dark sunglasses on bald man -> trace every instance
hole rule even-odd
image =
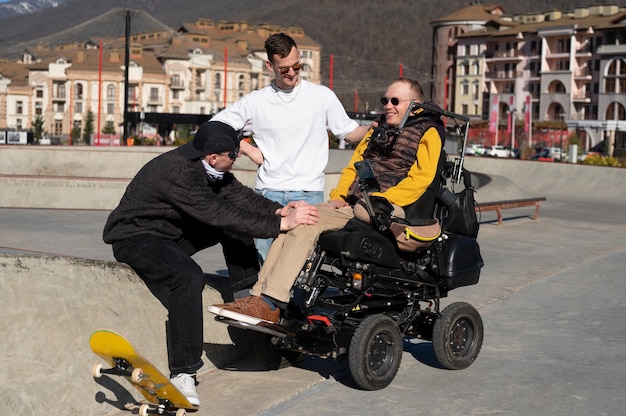
[[[387,105],[390,101],[392,105],[397,106],[400,102],[409,101],[417,101],[412,99],[405,100],[401,100],[395,97],[389,99],[386,97],[381,97],[381,99],[380,100],[383,106]]]
[[[302,64],[299,62],[290,66],[282,67],[278,67],[278,69],[281,75],[285,75],[288,74],[289,70],[292,69],[296,72],[302,69]]]

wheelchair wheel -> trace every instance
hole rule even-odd
[[[368,317],[359,324],[354,333],[351,340],[348,355],[350,372],[358,387],[367,390],[376,390],[385,388],[391,383],[397,373],[401,361],[403,348],[402,337],[396,324],[389,316],[378,314]]]
[[[295,351],[281,349],[275,346],[272,342],[272,335],[261,333],[254,333],[252,341],[253,350],[256,358],[263,366],[265,368],[269,370],[277,370],[302,361],[304,357],[302,353]]]
[[[433,329],[432,343],[435,355],[444,368],[454,370],[464,369],[471,365],[477,357],[482,346],[484,330],[482,320],[477,310],[470,304],[463,302],[456,302],[447,306],[442,312],[442,316],[436,320]]]

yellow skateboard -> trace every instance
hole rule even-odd
[[[128,340],[122,336],[110,330],[101,329],[92,333],[89,341],[92,351],[110,364],[112,368],[103,368],[102,364],[95,364],[92,369],[92,374],[96,379],[105,374],[124,376],[151,404],[142,404],[139,409],[139,416],[145,416],[152,414],[174,414],[178,416],[186,416],[186,410],[198,410],[197,406],[192,405],[184,395],[153,365],[139,354]]]

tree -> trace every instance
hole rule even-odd
[[[71,135],[73,141],[76,142],[81,138],[81,128],[79,124],[77,123],[73,126],[72,130]]]
[[[108,120],[107,122],[106,120],[104,127],[103,127],[101,132],[104,134],[116,134],[115,126],[113,121],[112,120]]]
[[[41,115],[37,115],[32,121],[33,135],[35,141],[38,142],[43,136],[46,133],[44,129],[44,120],[42,116]]]
[[[90,138],[94,131],[94,116],[92,111],[88,110],[85,121],[85,123],[82,136],[83,140],[86,144],[90,144]]]

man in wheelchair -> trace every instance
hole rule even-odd
[[[438,180],[444,157],[442,152],[445,136],[441,115],[422,109],[410,108],[414,102],[422,103],[424,95],[422,86],[418,82],[400,77],[391,83],[381,101],[384,111],[375,130],[370,130],[357,147],[348,165],[343,169],[337,187],[330,193],[330,202],[318,205],[319,221],[314,225],[301,225],[286,233],[282,233],[273,243],[259,274],[258,281],[251,291],[251,296],[227,304],[209,306],[209,311],[223,317],[255,325],[263,322],[277,323],[289,304],[291,290],[312,249],[322,233],[340,230],[356,217],[369,221],[363,201],[363,188],[358,178],[355,163],[367,160],[381,189],[371,194],[380,206],[374,210],[389,210],[385,214],[390,217],[423,218],[433,218],[437,186],[433,186]]]

